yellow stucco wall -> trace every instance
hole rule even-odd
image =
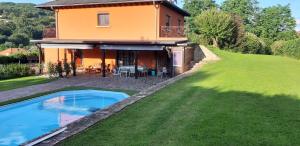
[[[117,6],[86,8],[62,9],[57,10],[58,38],[61,39],[86,39],[109,40],[154,40],[156,36],[156,8],[151,3],[146,5],[137,5]],[[109,13],[109,19],[110,23],[108,27],[97,27],[97,13]]]

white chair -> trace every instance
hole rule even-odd
[[[163,67],[162,70],[157,72],[157,76],[163,78],[163,77],[167,77],[167,72],[168,74],[167,69],[166,67]]]
[[[120,75],[121,77],[124,73],[125,77],[128,77],[128,69],[125,67],[120,67],[119,69]]]
[[[118,69],[113,69],[113,76],[120,76],[121,78],[121,74],[119,69],[117,68]]]
[[[135,68],[133,67],[132,66],[129,70],[129,76],[132,76],[133,75],[134,77],[135,73]]]

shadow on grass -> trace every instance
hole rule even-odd
[[[298,96],[288,95],[278,95],[270,96],[254,93],[238,91],[221,91],[216,88],[204,88],[200,86],[191,86],[192,84],[201,81],[210,75],[199,71],[196,75],[179,81],[123,110],[123,111],[91,127],[87,130],[64,141],[59,145],[298,145],[300,141],[300,101]]]

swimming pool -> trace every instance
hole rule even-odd
[[[91,114],[96,111],[110,106],[129,97],[127,94],[120,92],[103,91],[95,90],[77,90],[75,91],[64,91],[51,94],[25,101],[0,107],[0,145],[10,146],[19,145],[23,143],[31,140],[64,126],[77,120],[83,117]]]

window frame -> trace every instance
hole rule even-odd
[[[166,17],[166,23],[165,23],[167,30],[169,30],[171,26],[171,16],[167,14]]]
[[[101,12],[97,13],[97,27],[110,27],[110,13],[106,12]],[[100,16],[102,15],[106,15],[108,18],[108,24],[104,25],[101,25],[101,23],[100,19],[101,21]]]

